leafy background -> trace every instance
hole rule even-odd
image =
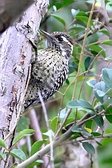
[[[53,134],[57,134],[56,133],[59,127],[67,113],[67,109],[71,109],[71,112],[63,126],[63,127],[67,128],[72,122],[76,121],[82,117],[87,113],[91,116],[96,114],[96,117],[84,123],[84,127],[80,128],[78,127],[74,127],[72,133],[73,131],[72,140],[73,140],[82,135],[97,141],[98,145],[97,158],[98,156],[98,168],[112,168],[112,136],[110,136],[112,133],[112,66],[112,52],[106,52],[109,51],[112,45],[112,41],[109,37],[110,33],[104,25],[100,30],[94,31],[96,26],[100,26],[103,20],[95,21],[95,16],[90,20],[89,25],[89,29],[92,33],[86,38],[86,42],[84,46],[82,55],[81,55],[85,30],[87,26],[90,15],[91,6],[93,2],[92,0],[80,0],[82,1],[74,0],[51,0],[48,11],[45,17],[41,23],[41,28],[48,32],[60,31],[64,31],[71,35],[71,36],[75,41],[73,55],[69,63],[69,77],[59,91],[52,98],[47,101],[46,105],[49,117],[49,124]],[[49,140],[49,134],[52,134],[46,128],[45,122],[42,113],[41,105],[37,105],[35,108],[40,117],[41,130],[43,134],[43,139],[45,140],[35,141],[34,135],[34,130],[30,128],[30,119],[28,116],[28,112],[24,113],[19,122],[16,131],[16,136],[13,141],[13,148],[10,152],[11,155],[20,160],[24,160],[28,157],[35,153],[36,151],[40,150],[43,144],[47,144]],[[61,161],[60,159],[63,154],[63,148],[61,152],[61,150],[57,148],[55,154],[55,161],[56,167],[60,167]],[[94,146],[93,146],[87,142],[82,142],[83,146],[88,153],[93,154],[95,151]],[[45,48],[46,40],[41,38],[38,44],[38,48]],[[105,1],[107,10],[112,12],[112,2],[108,0],[109,1]],[[0,146],[7,149],[7,146],[4,141],[0,138]],[[35,164],[37,165],[43,163],[42,159],[37,161],[28,167],[32,168]],[[30,141],[30,150],[28,150],[28,146],[26,142],[27,137]],[[99,133],[95,133],[96,129],[99,125],[100,131]],[[0,157],[4,160],[4,153],[0,153]],[[105,111],[105,115],[104,113],[99,115],[101,111]],[[99,141],[96,140],[100,137],[103,139]],[[105,124],[105,120],[108,125],[104,128]],[[107,137],[103,137],[103,135],[108,135]]]
[[[108,82],[107,75],[112,76],[111,70],[105,69],[102,72],[101,69],[106,67],[110,64],[109,68],[111,68],[111,52],[107,54],[100,42],[98,45],[97,41],[103,36],[108,38],[109,33],[107,29],[103,28],[87,38],[86,41],[86,48],[88,52],[84,54],[82,62],[81,71],[82,73],[90,68],[91,70],[88,72],[87,77],[81,76],[79,77],[77,85],[78,85],[75,92],[75,99],[79,98],[79,93],[81,99],[83,99],[94,104],[94,108],[97,104],[98,105],[100,100],[101,105],[99,108],[103,105],[103,100],[105,96],[105,90],[103,85],[108,84],[106,85],[112,84],[111,80],[111,76]],[[45,29],[49,32],[58,31],[65,31],[69,33],[76,41],[82,35],[83,35],[86,27],[91,7],[92,0],[88,1],[84,0],[79,1],[75,0],[51,0],[50,3],[49,10],[45,20],[42,23],[41,27]],[[63,107],[60,114],[62,120],[65,114],[63,110],[71,99],[73,93],[74,85],[73,81],[77,73],[78,66],[81,48],[82,41],[74,46],[73,57],[69,65],[70,72],[69,77],[64,86],[60,90],[64,95],[62,99],[61,109]],[[98,146],[98,162],[99,168],[110,168],[112,165],[112,138],[104,138],[100,143],[102,144]],[[105,133],[112,133],[112,114],[111,101],[109,102],[110,108],[110,115],[107,115],[108,128],[106,128]],[[51,120],[53,116],[53,113],[57,115],[57,110],[59,113],[60,108],[58,103],[55,108],[53,103],[49,108]],[[103,73],[103,77],[104,83],[97,82],[97,86],[89,84],[96,82],[96,76]],[[74,116],[75,110],[73,109],[68,119],[68,123],[74,120]],[[106,5],[107,9],[112,11],[112,1],[106,1]],[[91,68],[89,65],[100,51],[100,58],[95,60]],[[109,45],[111,48],[112,41],[104,40],[103,44]],[[78,115],[79,119],[83,115],[84,111],[79,111]],[[96,97],[93,98],[93,90],[95,87]],[[108,61],[104,62],[105,61],[100,62],[101,58],[105,59],[105,56]],[[94,23],[92,18],[90,25],[92,27]],[[92,127],[89,121],[87,125],[91,129]],[[56,97],[61,97],[60,94],[57,94]],[[99,67],[100,64],[104,66],[103,67]],[[93,101],[97,101],[95,105]],[[103,125],[102,121],[100,125]],[[67,87],[69,89],[66,91]],[[109,86],[108,90],[111,86]],[[100,80],[102,79],[97,79]],[[107,112],[108,114],[108,109]]]

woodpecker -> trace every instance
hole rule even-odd
[[[73,50],[73,41],[71,37],[67,34],[64,32],[54,32],[50,34],[50,33],[43,31],[40,32],[46,37],[48,44],[47,48],[38,50],[38,52],[37,59],[32,63],[31,68],[31,77],[25,99],[25,108],[29,107],[29,106],[40,102],[38,92],[39,90],[44,101],[45,101],[49,98],[61,87],[63,83],[67,78],[67,77],[69,70],[68,64]]]

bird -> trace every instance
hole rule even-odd
[[[25,98],[25,102],[24,105],[25,109],[32,105],[39,103],[40,103],[40,99],[38,93],[39,90],[44,101],[48,100],[55,92],[59,90],[59,89],[67,78],[69,71],[69,66],[68,66],[73,50],[73,44],[74,44],[73,40],[67,33],[63,32],[57,32],[49,33],[45,31],[41,30],[42,35],[47,39],[47,47],[43,49],[38,50],[38,52],[36,60],[33,63],[32,61],[31,70],[31,76]]]

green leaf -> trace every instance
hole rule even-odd
[[[74,36],[76,34],[77,35],[79,33],[84,32],[85,28],[83,25],[76,24],[78,25],[74,24],[76,25],[71,25],[69,29],[69,30],[73,32]]]
[[[91,68],[90,65],[92,61],[93,60],[89,57],[88,56],[85,60],[84,64],[86,72],[88,69],[89,68]]]
[[[69,85],[70,83],[69,79],[66,79],[66,84]]]
[[[76,125],[75,125],[72,130],[72,132],[71,139],[75,139],[81,136],[81,134],[82,128]]]
[[[80,127],[76,126],[74,126],[72,130],[72,132],[76,134],[77,133],[79,133],[84,136],[90,136],[91,135],[84,127],[84,129]]]
[[[65,26],[66,24],[63,18],[61,18],[61,17],[54,14],[52,14],[50,15],[56,19]]]
[[[106,68],[105,67],[102,71],[103,79],[107,87],[112,88],[112,69]]]
[[[96,141],[97,144],[101,147],[102,147],[102,144],[100,142]]]
[[[39,159],[34,162],[37,163],[37,166],[39,162],[40,164],[44,163],[43,160]]]
[[[102,29],[98,31],[108,36],[110,36],[110,34],[108,30],[106,29]]]
[[[5,159],[6,155],[4,152],[3,154],[0,150],[0,157],[1,159]]]
[[[86,16],[76,16],[75,18],[80,21],[86,25],[87,25],[88,19],[88,17]],[[92,23],[92,22],[91,21],[91,23]]]
[[[44,164],[44,161],[40,159],[37,160],[29,165],[28,164],[28,168],[34,168],[36,166],[40,166],[43,162]]]
[[[104,124],[103,117],[101,116],[95,116],[97,117],[93,117],[95,118],[93,119],[100,128],[102,128]]]
[[[2,147],[6,148],[6,144],[4,140],[0,138],[0,147]]]
[[[89,44],[89,49],[97,54],[99,53],[103,55],[105,57],[106,56],[105,52],[101,46],[100,48],[100,46],[95,44],[91,44],[90,46]]]
[[[106,40],[101,43],[103,44],[112,46],[112,40]]]
[[[105,92],[104,92],[100,90],[95,90],[95,91],[99,97],[104,97],[105,96]]]
[[[81,23],[85,24],[86,26],[88,21],[88,16],[85,12],[81,11],[79,11],[77,15],[75,17],[76,20],[81,21]],[[90,22],[90,25],[92,25],[92,19]]]
[[[108,123],[112,123],[112,115],[105,115],[106,119],[110,122]]]
[[[91,134],[96,137],[103,135],[102,134],[98,132],[92,132]]]
[[[107,90],[106,95],[108,95],[111,99],[112,97],[112,88],[111,88]],[[111,102],[111,104],[112,104],[112,103]]]
[[[75,125],[72,130],[72,132],[79,133],[81,133],[82,129],[82,128],[76,125]]]
[[[95,149],[94,149],[93,145],[87,142],[83,142],[82,144],[84,148],[88,153],[93,154],[95,153]]]
[[[62,0],[64,1],[57,0],[54,0],[50,1],[50,7],[49,5],[50,9],[52,6],[56,6],[58,10],[59,9],[69,5],[75,1],[73,0]]]
[[[73,63],[75,62],[71,59],[69,62],[69,74],[75,72],[73,71],[77,71],[78,67],[76,63]]]
[[[96,80],[95,79],[91,79],[87,81],[87,83],[90,87],[94,88],[95,84],[96,84]]]
[[[103,103],[103,97],[105,96],[106,92],[106,86],[104,82],[105,81],[101,81],[97,83],[96,83],[94,87],[94,93],[96,98],[102,103]]]
[[[96,91],[98,96],[101,97],[102,97],[106,94],[105,93],[106,88],[105,90],[106,87],[104,82],[103,81],[99,81],[101,82],[96,83],[94,87],[95,91]]]
[[[26,156],[24,152],[20,149],[12,149],[10,152],[11,155],[21,160],[25,160],[26,158]]]
[[[112,106],[111,106],[107,108],[106,111],[105,115],[106,119],[110,122],[108,123],[112,123]]]
[[[57,129],[58,124],[58,120],[59,116],[58,118],[57,116],[53,118],[50,122],[50,128],[55,132]]]
[[[67,107],[72,108],[79,108],[86,109],[94,111],[94,110],[91,104],[84,100],[72,100],[74,101],[70,101],[67,106]]]
[[[43,140],[39,140],[41,141],[37,141],[32,145],[31,150],[31,155],[32,155],[41,149],[42,146],[44,142]]]
[[[24,129],[23,131],[19,132],[17,136],[14,138],[13,145],[14,145],[20,140],[24,137],[26,137],[28,135],[32,135],[35,131],[32,129]]]
[[[104,98],[98,95],[100,93],[96,90],[94,90],[95,97],[98,99],[98,102],[99,100],[102,105],[104,101],[103,99]]]
[[[106,111],[110,111],[109,108],[111,109],[111,113],[112,111],[112,98],[108,98],[108,99],[104,101],[103,106],[104,107]]]
[[[29,120],[30,119],[24,116],[22,116],[19,121],[17,125],[16,131],[19,132],[25,129],[28,129],[30,124]]]
[[[71,9],[71,12],[73,17],[77,15],[79,12],[79,10],[73,9]]]
[[[50,128],[50,130],[42,134],[47,136],[50,137],[54,137],[54,133]]]
[[[63,120],[66,116],[67,112],[67,109],[65,108],[63,109],[59,112],[59,117],[62,122]]]

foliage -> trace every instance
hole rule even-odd
[[[87,141],[90,140],[95,141],[99,147],[99,162],[101,167],[106,158],[106,162],[110,161],[110,168],[112,164],[111,159],[111,155],[109,160],[106,157],[102,158],[100,149],[101,147],[101,143],[104,144],[104,148],[102,147],[101,151],[108,153],[105,147],[111,146],[108,139],[112,137],[112,132],[110,128],[108,128],[109,134],[104,128],[104,123],[106,119],[111,126],[112,122],[112,69],[107,66],[103,68],[100,73],[97,64],[102,59],[111,63],[111,59],[105,51],[104,46],[112,46],[112,40],[107,39],[99,40],[103,35],[109,36],[109,31],[103,27],[104,28],[100,28],[100,22],[95,22],[95,20],[90,17],[90,5],[93,1],[89,1],[89,6],[86,0],[82,2],[70,0],[58,1],[51,0],[49,7],[49,10],[47,15],[42,22],[41,27],[43,29],[47,28],[47,31],[65,31],[69,34],[75,39],[75,43],[73,52],[73,56],[69,63],[69,76],[64,85],[60,90],[59,94],[58,91],[53,100],[56,102],[56,98],[58,97],[57,106],[50,105],[49,112],[53,112],[49,117],[50,132],[47,130],[44,125],[42,129],[43,137],[44,140],[34,141],[32,140],[31,144],[31,148],[30,153],[25,144],[25,150],[22,146],[21,149],[17,148],[17,144],[22,140],[28,137],[34,133],[35,130],[29,129],[29,122],[24,116],[20,121],[17,128],[18,135],[16,135],[13,141],[9,154],[16,158],[20,160],[24,160],[37,152],[45,145],[49,143],[49,138],[52,137],[59,136],[59,133],[63,135],[63,128],[68,129],[73,125],[70,137],[69,138],[73,141],[80,137],[83,148],[90,154],[94,155],[95,151],[94,145],[93,145]],[[5,156],[8,152],[7,145],[4,140],[0,139],[0,147],[5,148],[7,152],[0,153],[0,158],[4,159]],[[33,167],[34,165],[38,165],[44,162],[40,159],[28,166]],[[106,1],[107,5],[111,4],[111,1]],[[100,131],[96,132],[96,128],[101,128]],[[99,142],[95,139],[103,139],[104,140]],[[94,29],[97,25],[100,29]],[[103,143],[106,138],[107,142]],[[88,31],[86,32],[86,28]]]

